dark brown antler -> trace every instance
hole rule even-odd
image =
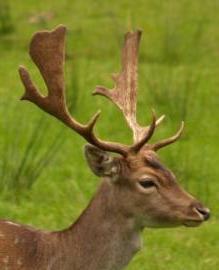
[[[103,141],[97,138],[94,133],[94,127],[101,112],[96,113],[87,125],[83,125],[81,124],[71,117],[66,105],[64,79],[64,73],[63,69],[64,63],[65,39],[66,28],[64,26],[60,26],[51,32],[47,31],[38,32],[34,35],[30,44],[30,50],[29,52],[32,59],[39,69],[45,81],[48,91],[48,96],[42,96],[35,85],[33,83],[27,70],[22,65],[19,69],[20,76],[25,88],[25,93],[21,99],[23,100],[27,100],[35,104],[43,110],[60,120],[83,137],[90,143],[104,150],[118,153],[122,155],[127,155],[128,149],[129,147],[121,144]]]

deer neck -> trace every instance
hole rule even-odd
[[[121,213],[118,209],[117,203],[113,193],[112,187],[109,179],[104,179],[98,191],[87,208],[73,225],[68,229],[60,233],[63,244],[63,249],[70,260],[72,257],[71,268],[68,269],[82,270],[87,269],[89,264],[89,270],[117,270],[122,269],[130,261],[133,256],[140,248],[140,242],[139,231],[135,225],[134,219]],[[76,260],[73,258],[77,258],[77,263]]]

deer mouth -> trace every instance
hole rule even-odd
[[[187,219],[183,224],[184,225],[188,227],[195,227],[199,226],[202,222],[207,221],[210,217],[210,211],[209,209],[199,205],[195,207],[193,207],[193,211],[199,216],[196,218]]]

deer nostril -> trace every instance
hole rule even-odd
[[[205,221],[209,219],[210,217],[210,210],[208,208],[204,208],[196,207],[196,210],[203,216]]]

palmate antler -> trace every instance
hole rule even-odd
[[[97,86],[95,91],[92,93],[95,95],[100,95],[104,96],[110,100],[117,105],[122,112],[129,126],[133,132],[133,139],[135,144],[130,148],[135,151],[139,151],[152,136],[154,132],[156,127],[161,123],[165,116],[161,116],[157,121],[153,111],[153,119],[151,125],[148,127],[143,127],[138,124],[136,118],[136,110],[137,88],[137,75],[138,53],[139,45],[141,37],[141,31],[137,31],[135,32],[128,32],[125,36],[125,43],[122,52],[122,70],[120,74],[111,76],[115,82],[115,87],[111,91],[103,86]],[[176,141],[181,135],[184,127],[183,121],[178,132],[172,137],[149,146],[147,147],[155,151],[163,147]]]
[[[122,70],[121,74],[115,77],[116,85],[115,89],[111,92],[102,87],[97,87],[95,94],[101,94],[111,99],[122,111],[129,125],[133,131],[134,137],[134,144],[130,146],[114,142],[110,142],[101,140],[94,134],[94,127],[101,112],[96,113],[86,125],[81,124],[74,119],[69,112],[66,103],[65,95],[64,72],[65,38],[66,29],[63,25],[50,32],[46,31],[38,32],[34,35],[30,44],[30,48],[29,52],[32,59],[39,69],[48,89],[48,96],[41,95],[38,89],[33,83],[27,70],[22,65],[19,69],[20,76],[25,88],[25,93],[21,99],[30,101],[35,104],[43,110],[60,120],[66,125],[75,131],[91,144],[96,146],[103,150],[118,153],[125,156],[131,151],[138,152],[152,136],[156,126],[162,121],[163,117],[156,121],[155,115],[153,113],[153,120],[151,125],[146,128],[139,126],[136,121],[136,105],[137,83],[137,59],[138,49],[141,33],[140,31],[132,33],[127,33],[125,40],[125,45],[123,50],[122,63]],[[155,150],[157,150],[165,145],[169,144],[176,140],[181,134],[182,129],[173,137],[151,146]]]

